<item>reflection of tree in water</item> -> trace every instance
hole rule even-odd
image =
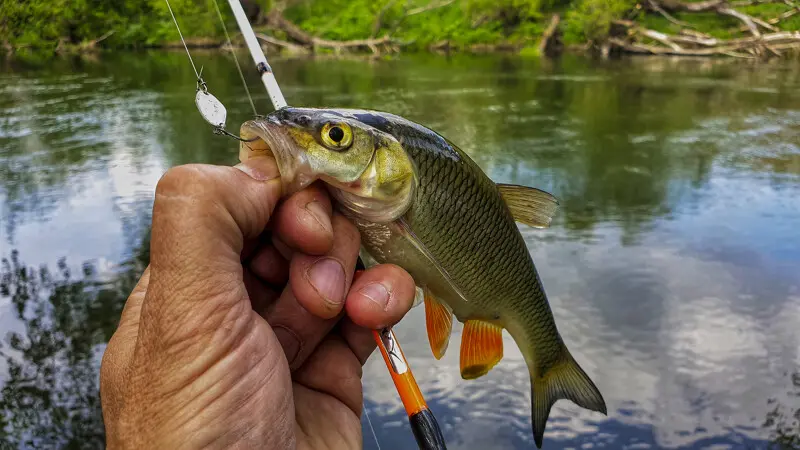
[[[769,428],[771,432],[770,441],[770,450],[795,450],[800,449],[800,404],[796,405],[794,410],[790,407],[780,404],[773,398],[767,402],[775,406],[767,415],[763,426]],[[800,399],[800,372],[796,372],[791,375],[792,388],[789,394],[789,398]]]
[[[2,354],[8,367],[8,377],[0,395],[1,441],[18,448],[104,448],[104,430],[99,398],[98,371],[102,348],[115,330],[124,302],[147,261],[148,255],[146,242],[138,254],[121,266],[122,270],[110,276],[100,273],[90,264],[84,264],[80,276],[76,277],[69,268],[65,259],[60,260],[54,272],[45,266],[37,270],[25,266],[15,249],[8,258],[3,258],[0,273],[0,295],[10,300],[23,331],[9,333],[3,341]]]

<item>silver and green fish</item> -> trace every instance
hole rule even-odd
[[[460,369],[463,379],[473,379],[488,373],[503,357],[502,329],[508,331],[520,349],[528,366],[531,385],[533,438],[540,449],[551,406],[559,399],[568,399],[586,409],[606,414],[606,406],[600,391],[573,358],[558,331],[542,283],[516,222],[540,228],[547,227],[559,204],[552,195],[531,187],[494,183],[461,149],[434,131],[396,115],[369,110],[298,108],[287,107],[242,125],[241,137],[256,140],[240,144],[240,159],[266,153],[275,155],[286,196],[322,179],[336,201],[337,208],[354,222],[361,232],[363,249],[378,263],[393,263],[408,271],[424,294],[428,338],[435,358],[443,357],[449,342],[453,315],[464,324],[460,349]]]

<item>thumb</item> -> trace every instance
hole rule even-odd
[[[261,157],[248,160],[234,167],[194,164],[171,168],[157,184],[153,211],[150,261],[150,282],[141,313],[141,323],[147,325],[140,328],[139,344],[146,346],[152,345],[162,349],[178,342],[182,346],[188,343],[207,344],[219,328],[226,328],[231,339],[237,338],[232,326],[249,316],[250,303],[243,282],[243,272],[240,257],[245,239],[256,237],[263,232],[281,195],[281,186],[276,161],[271,157]]]

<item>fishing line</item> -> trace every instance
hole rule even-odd
[[[367,406],[365,401],[363,407],[366,419],[370,428],[377,446],[378,450],[381,450],[377,436],[372,424],[371,420],[369,415]]]
[[[219,19],[226,37],[229,48],[233,57],[239,74],[254,114],[257,118],[259,116],[256,109],[254,102],[248,87],[244,76],[236,55],[222,15],[217,0],[213,1]]]
[[[190,54],[188,47],[184,39],[181,31],[177,21],[173,12],[170,5],[169,0],[165,0],[167,6],[175,25],[180,37],[182,43],[185,49],[187,54],[198,81],[199,83],[202,79],[200,73],[198,72]],[[206,84],[202,83],[204,85]]]
[[[227,112],[223,104],[214,96],[209,91],[206,83],[202,77],[202,65],[199,72],[197,70],[170,4],[169,0],[165,0],[169,11],[196,76],[197,84],[195,100],[198,110],[204,119],[214,127],[213,133],[231,137],[243,142],[254,142],[258,137],[246,140],[230,132],[225,129],[225,121],[227,116]],[[248,97],[255,113],[255,107],[248,91]],[[246,83],[244,88],[247,90]],[[226,35],[227,37],[227,30],[225,30]],[[229,37],[228,41],[230,45]]]

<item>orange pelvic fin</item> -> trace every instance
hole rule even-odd
[[[437,360],[443,357],[448,346],[451,333],[453,316],[451,311],[445,305],[432,295],[426,287],[425,292],[425,300],[426,324],[428,337],[432,352]]]
[[[488,373],[503,357],[502,327],[490,323],[478,320],[467,320],[462,335],[460,358],[460,368],[462,379],[473,379],[478,378]]]

